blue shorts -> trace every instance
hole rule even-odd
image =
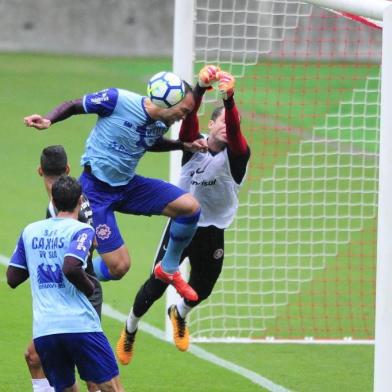
[[[113,352],[105,335],[101,332],[94,332],[90,333],[69,333],[49,335],[40,337],[34,339],[34,344],[41,361],[44,372],[50,384],[57,391],[62,391],[75,383],[75,365],[78,370],[81,379],[85,381],[90,381],[98,384],[106,382],[119,375],[119,370]]]
[[[101,181],[89,173],[83,172],[79,179],[82,186],[83,192],[89,200],[93,213],[93,224],[95,229],[98,246],[97,247],[98,253],[105,253],[113,251],[117,249],[124,244],[123,240],[116,222],[114,212],[138,215],[161,215],[165,207],[170,203],[186,193],[185,191],[163,180],[148,178],[137,175],[136,174],[128,184],[115,187]]]

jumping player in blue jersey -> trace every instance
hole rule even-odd
[[[195,104],[192,88],[185,81],[185,94],[183,100],[171,108],[162,108],[155,105],[148,98],[126,90],[110,88],[61,104],[44,117],[36,114],[24,118],[25,125],[41,130],[49,128],[52,124],[67,119],[73,115],[90,113],[98,115],[98,119],[87,140],[85,150],[81,160],[84,170],[80,178],[83,190],[90,202],[93,212],[93,222],[98,244],[97,249],[101,257],[94,260],[94,270],[101,280],[119,279],[130,269],[130,256],[118,228],[114,214],[115,211],[128,214],[145,215],[164,215],[172,218],[169,241],[166,252],[161,262],[157,264],[154,273],[157,278],[174,286],[181,296],[194,301],[198,298],[197,294],[182,277],[179,271],[180,256],[191,240],[196,230],[200,212],[200,205],[193,196],[177,187],[164,181],[140,176],[135,173],[137,164],[148,148],[155,144],[168,130],[172,124],[185,118],[192,110]]]
[[[234,100],[235,79],[231,74],[220,70],[212,65],[207,65],[199,72],[199,79],[194,89],[195,107],[182,123],[178,139],[183,142],[204,141],[207,148],[207,153],[187,151],[183,153],[179,185],[183,189],[187,190],[196,197],[201,206],[201,215],[196,233],[191,242],[182,253],[181,260],[188,258],[190,265],[190,274],[189,283],[198,294],[198,301],[191,301],[181,298],[177,303],[170,306],[167,312],[173,326],[173,339],[177,348],[182,351],[187,351],[190,343],[190,335],[186,317],[193,309],[210,296],[222,270],[224,258],[224,233],[234,219],[239,203],[238,194],[244,182],[250,155],[250,149],[247,141],[241,130],[239,113]],[[122,365],[130,364],[134,355],[134,345],[140,319],[147,313],[150,308],[165,292],[168,284],[156,279],[153,272],[140,288],[133,301],[133,305],[119,339],[116,348],[117,358]],[[218,89],[223,101],[223,106],[215,108],[208,123],[208,136],[206,140],[200,132],[197,112],[205,92],[214,82],[218,82]],[[170,222],[166,228],[157,252],[155,263],[159,262],[164,255],[169,235]],[[162,146],[161,142],[155,145],[155,150]],[[217,78],[209,76],[217,74]]]
[[[94,229],[89,225],[78,221],[78,215],[82,202],[81,186],[75,179],[63,175],[52,185],[52,201],[58,212],[57,216],[30,224],[21,233],[7,270],[7,282],[13,289],[30,277],[33,306],[33,334],[34,344],[41,360],[42,366],[51,386],[57,391],[77,392],[78,388],[75,378],[75,365],[82,380],[95,383],[100,390],[123,391],[119,378],[119,372],[112,350],[102,330],[98,314],[87,298],[93,293],[95,287],[85,271],[89,250],[94,238]]]

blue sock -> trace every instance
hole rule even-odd
[[[92,262],[94,271],[99,281],[104,281],[115,280],[110,273],[103,259],[99,256],[95,258],[94,258]]]
[[[163,270],[168,273],[173,273],[177,271],[179,267],[180,258],[184,249],[191,241],[196,231],[198,222],[200,215],[200,208],[196,213],[188,217],[177,217],[171,221],[170,230],[170,237],[165,255],[164,256],[161,263]]]

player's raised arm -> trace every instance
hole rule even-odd
[[[228,72],[221,71],[218,75],[219,81],[218,88],[222,97],[225,109],[225,118],[228,149],[234,155],[244,155],[248,153],[248,145],[246,140],[241,131],[240,122],[240,116],[234,101],[234,96],[235,78]]]
[[[38,114],[34,114],[24,118],[24,124],[28,127],[33,127],[39,130],[41,130],[49,128],[51,124],[50,120]]]
[[[73,115],[86,113],[83,107],[82,98],[64,102],[56,107],[46,115],[42,116],[38,114],[35,114],[25,117],[24,120],[25,125],[29,127],[33,127],[39,130],[47,129],[53,124],[60,121],[67,119]]]
[[[179,139],[184,142],[192,142],[199,138],[200,138],[198,117],[197,113],[202,101],[202,98],[206,90],[211,89],[213,84],[218,80],[217,76],[220,70],[219,67],[212,65],[207,65],[201,69],[199,73],[198,81],[193,91],[194,95],[195,103],[193,110],[189,113],[183,121],[181,127],[179,135]]]

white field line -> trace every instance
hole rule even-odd
[[[195,356],[231,371],[246,378],[252,382],[272,392],[290,392],[289,390],[252,371],[242,367],[208,352],[202,348],[198,347],[193,344],[188,351]],[[164,331],[161,330],[147,323],[141,321],[139,324],[139,329],[150,334],[156,338],[166,342]],[[127,317],[128,316],[114,309],[109,305],[103,303],[102,312],[103,314],[111,318],[124,323]]]
[[[291,391],[256,373],[217,356],[193,344],[188,351],[189,352],[199,358],[212,363],[223,368],[239,375],[262,387],[271,392],[289,392]],[[160,340],[167,342],[165,338],[165,332],[145,322],[141,321],[139,323],[139,329],[151,335]],[[102,309],[102,313],[106,316],[118,321],[124,323],[127,317],[128,316],[114,309],[109,304],[103,304]],[[0,254],[0,264],[7,266],[10,258]]]

